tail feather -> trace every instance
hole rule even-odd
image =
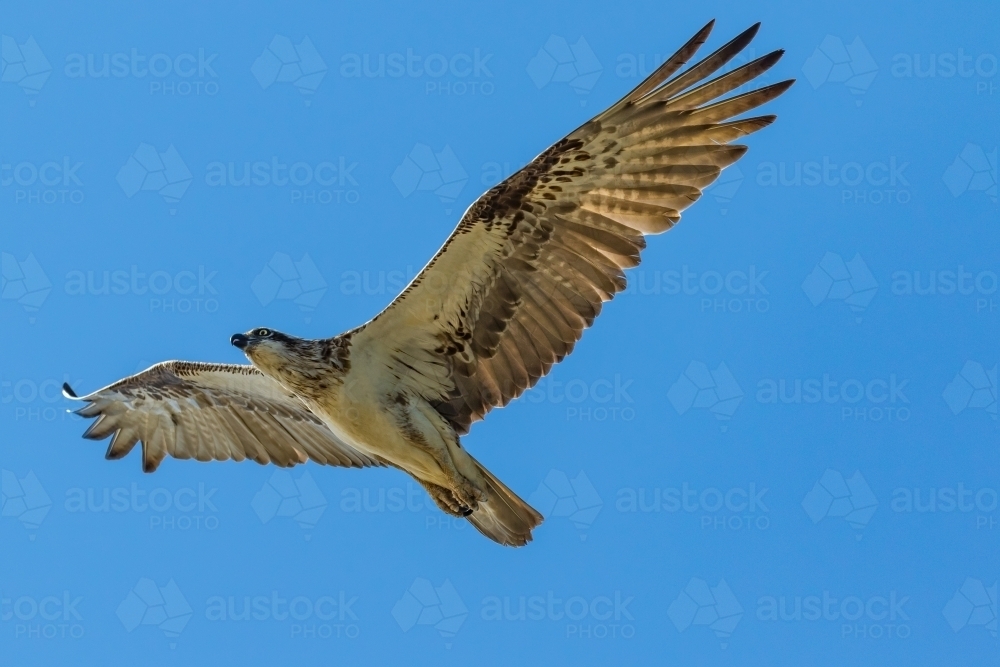
[[[466,517],[474,527],[487,537],[504,546],[523,546],[532,540],[531,530],[542,523],[544,517],[501,482],[476,460],[478,470],[486,482],[489,500],[481,503],[475,511]]]

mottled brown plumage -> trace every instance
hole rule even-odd
[[[782,56],[778,50],[693,89],[688,88],[721,68],[749,43],[759,27],[755,25],[674,80],[662,82],[683,66],[710,31],[711,23],[628,96],[539,155],[530,164],[484,194],[466,212],[456,230],[423,271],[386,310],[358,332],[356,343],[391,340],[399,349],[426,337],[436,357],[428,375],[443,375],[443,381],[424,395],[461,434],[490,410],[516,398],[565,357],[600,312],[603,303],[627,287],[623,270],[637,265],[647,236],[669,229],[722,171],[745,153],[747,147],[728,143],[772,123],[774,115],[720,123],[777,97],[793,83],[787,81],[702,107],[767,70]]]

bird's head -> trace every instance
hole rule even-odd
[[[267,375],[274,377],[278,370],[296,362],[300,356],[298,350],[305,341],[269,328],[259,327],[244,333],[237,333],[231,336],[231,344],[243,351],[247,357],[256,367]]]
[[[268,328],[254,328],[246,333],[235,333],[231,338],[231,344],[243,351],[252,364],[264,374],[297,393],[305,391],[333,369],[337,364],[337,360],[331,361],[329,353],[323,354],[330,344],[326,341],[299,338]]]

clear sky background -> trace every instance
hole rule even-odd
[[[903,665],[987,664],[997,656],[998,504],[997,337],[1000,314],[997,190],[999,14],[995,3],[718,3],[521,3],[517,5],[218,4],[46,3],[9,4],[0,11],[3,69],[0,97],[0,250],[3,254],[0,371],[0,652],[3,664],[535,664]],[[764,23],[747,56],[788,50],[761,82],[798,78],[798,84],[767,108],[778,123],[748,139],[750,150],[668,235],[651,239],[641,266],[570,357],[526,396],[477,425],[465,441],[475,456],[548,517],[527,549],[503,549],[437,511],[410,479],[397,471],[166,461],[154,476],[141,473],[139,455],[108,463],[56,389],[66,379],[84,393],[166,358],[243,362],[227,338],[257,325],[317,338],[349,329],[377,313],[438,248],[463,211],[481,192],[613,102],[714,16],[711,50],[758,20]]]

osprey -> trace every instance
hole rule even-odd
[[[472,423],[520,395],[568,354],[607,301],[627,286],[623,270],[638,265],[646,236],[667,231],[720,173],[746,153],[746,146],[730,143],[772,123],[775,115],[733,119],[781,95],[794,82],[790,80],[719,99],[769,69],[784,53],[779,50],[706,81],[751,42],[759,23],[682,73],[677,74],[707,38],[715,21],[709,23],[622,100],[569,134],[472,204],[437,254],[389,306],[369,322],[331,339],[307,340],[262,327],[233,335],[230,342],[245,353],[250,366],[167,361],[80,398],[65,384],[66,396],[86,403],[77,413],[96,419],[83,435],[90,439],[112,437],[106,458],[120,459],[141,441],[143,470],[153,472],[165,457],[244,461],[290,466],[306,462],[348,467],[393,466],[416,478],[444,513],[467,518],[482,534],[503,545],[524,546],[543,517],[487,470],[459,442]]]

